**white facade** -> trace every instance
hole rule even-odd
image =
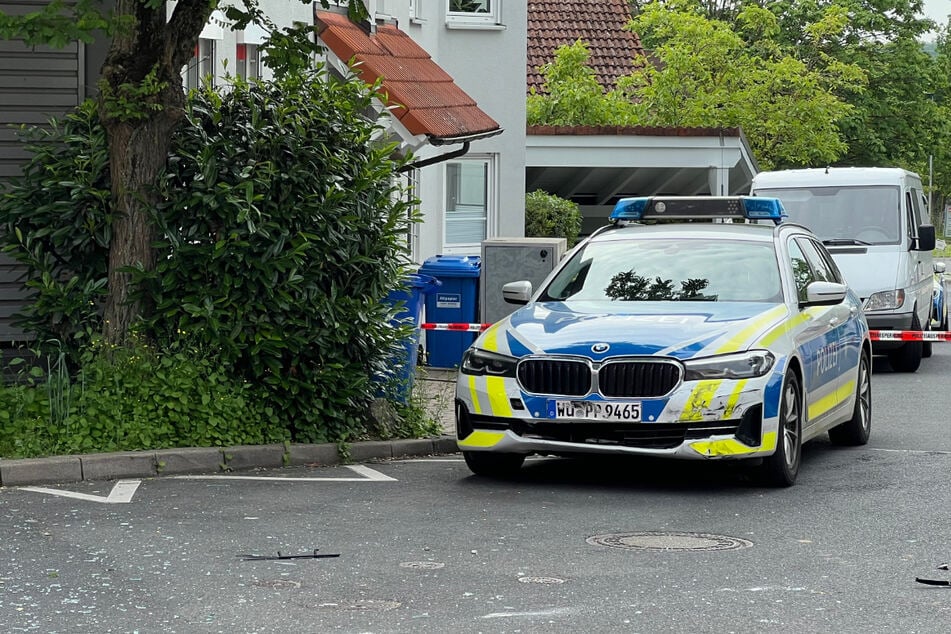
[[[412,174],[423,220],[412,240],[413,258],[419,263],[436,254],[480,255],[482,238],[524,236],[526,145],[525,123],[527,6],[523,0],[481,0],[476,14],[450,11],[451,0],[364,0],[375,20],[393,22],[426,51],[485,112],[498,122],[504,133],[487,139],[472,142],[467,155],[421,168]],[[265,35],[257,26],[238,33],[229,28],[222,13],[217,11],[203,33],[195,63],[183,73],[189,82],[212,72],[218,85],[226,84],[225,76],[238,74],[237,68],[247,68],[249,54]],[[311,5],[292,0],[259,0],[262,10],[279,28],[299,22],[312,24],[318,3]],[[418,150],[414,160],[428,159],[460,149],[461,145],[425,146]],[[261,79],[270,77],[265,61],[257,66]]]

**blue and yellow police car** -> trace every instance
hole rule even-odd
[[[483,332],[463,356],[457,381],[455,403],[458,444],[472,473],[497,477],[517,472],[527,455],[622,454],[705,460],[754,459],[750,467],[765,485],[792,486],[800,469],[802,444],[825,432],[836,445],[860,445],[868,442],[871,423],[871,343],[862,305],[819,240],[806,228],[786,221],[780,200],[761,197],[651,197],[620,199],[611,215],[611,223],[580,242],[536,290],[527,280],[504,285],[505,301],[524,305]]]

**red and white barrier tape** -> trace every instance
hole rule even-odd
[[[872,341],[922,341],[926,342],[951,341],[951,331],[893,331],[871,330],[869,334]],[[423,323],[419,327],[425,330],[432,330],[466,332],[482,332],[493,324],[486,323]]]
[[[945,331],[889,331],[871,330],[869,334],[872,341],[922,341],[926,342],[945,341],[951,341],[951,332]]]
[[[488,328],[493,324],[487,323],[480,324],[458,323],[424,323],[419,326],[425,330],[443,330],[469,332],[480,332]]]

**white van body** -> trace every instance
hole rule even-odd
[[[934,229],[931,223],[920,177],[915,173],[897,168],[830,167],[762,172],[754,176],[751,188],[752,195],[777,197],[783,202],[789,221],[804,225],[820,237],[848,282],[861,297],[871,330],[921,330],[930,328],[932,306]],[[874,342],[875,353],[888,355],[893,367],[900,371],[916,371],[922,356],[930,356],[930,344]]]

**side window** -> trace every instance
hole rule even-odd
[[[483,24],[495,25],[500,23],[500,6],[501,0],[448,0],[446,24],[450,26],[470,24],[474,25]]]
[[[926,213],[927,205],[922,203],[924,199],[922,193],[916,189],[911,189],[911,196],[913,204],[914,215],[916,219],[916,227],[924,224],[928,224],[929,220]]]
[[[788,249],[791,268],[797,291],[797,297],[799,301],[805,301],[806,297],[806,289],[809,284],[817,279],[810,266],[797,241],[791,239],[788,243]]]
[[[837,267],[828,252],[814,241],[809,239],[800,239],[800,243],[803,251],[816,274],[818,280],[839,283],[843,283],[843,279]]]
[[[907,226],[907,234],[909,239],[914,240],[917,236],[917,227],[919,223],[916,222],[915,213],[915,205],[913,202],[913,197],[910,191],[905,194],[906,202],[906,209],[905,213]]]

